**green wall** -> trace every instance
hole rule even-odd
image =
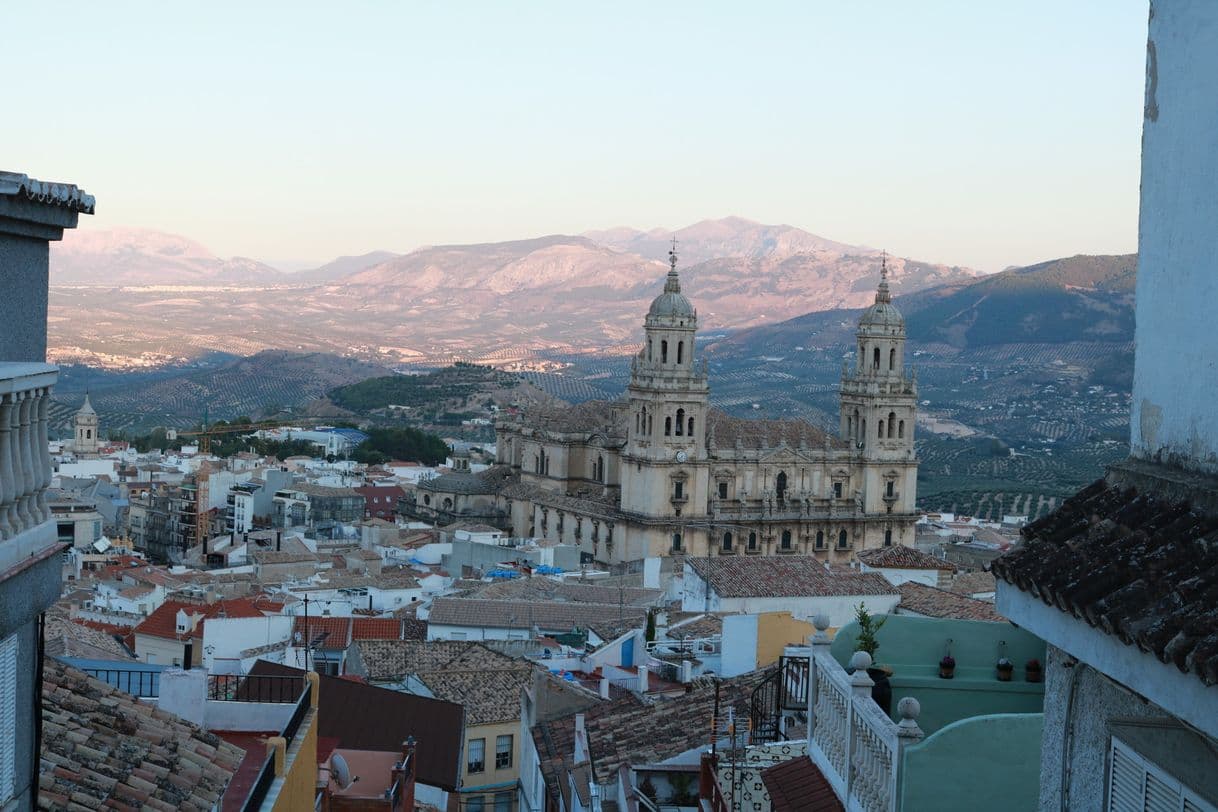
[[[1044,683],[1026,683],[1024,665],[1030,658],[1045,663],[1045,643],[1035,636],[1008,623],[956,620],[889,615],[878,634],[877,662],[892,666],[893,718],[899,720],[896,710],[899,699],[910,695],[921,703],[919,726],[929,735],[958,720],[981,715],[1041,713],[1043,706]],[[829,650],[839,663],[846,667],[855,649],[858,625],[852,622],[838,631]],[[997,681],[995,666],[1001,648],[1000,641],[1005,641],[1005,654],[1016,665],[1013,682]],[[948,639],[957,664],[954,680],[938,678],[938,663],[945,652]]]
[[[904,751],[899,810],[935,810],[945,812],[984,809],[988,812],[1024,812],[1038,808],[1041,737],[1044,717],[1040,713],[991,715],[967,719],[951,724]]]

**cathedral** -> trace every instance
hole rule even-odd
[[[594,401],[553,409],[531,409],[496,423],[498,466],[482,485],[485,501],[513,534],[576,543],[594,561],[613,563],[657,556],[762,555],[812,555],[832,563],[848,563],[862,549],[913,544],[917,463],[915,453],[916,379],[905,371],[905,322],[891,300],[885,265],[874,301],[859,321],[854,365],[844,364],[840,388],[840,429],[834,436],[803,420],[744,420],[710,408],[707,368],[695,351],[697,312],[681,291],[675,248],[663,292],[652,302],[645,319],[643,348],[632,361],[630,382],[624,397],[616,401]],[[444,484],[437,480],[429,489],[443,499]]]

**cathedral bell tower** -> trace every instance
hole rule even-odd
[[[706,365],[695,362],[696,311],[681,291],[674,239],[664,291],[652,302],[644,323],[645,333],[643,348],[633,360],[629,388],[628,440],[622,458],[622,509],[650,516],[682,518],[705,515],[707,486],[706,420],[708,397]]]
[[[908,513],[913,511],[916,487],[916,462],[914,444],[917,397],[916,378],[907,374],[904,362],[906,336],[904,318],[891,301],[886,254],[881,263],[881,279],[873,303],[860,318],[857,333],[857,352],[853,372],[844,362],[842,371],[840,431],[865,464],[864,496],[866,512]]]
[[[91,405],[87,392],[83,405],[73,417],[74,431],[74,451],[77,455],[88,454],[97,454],[99,446],[98,431],[99,419],[97,414]]]

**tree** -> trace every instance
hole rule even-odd
[[[864,603],[860,602],[856,609],[856,622],[859,628],[856,643],[856,650],[867,652],[875,662],[875,654],[878,649],[879,643],[876,635],[882,627],[888,618],[884,615],[877,620],[868,610]]]

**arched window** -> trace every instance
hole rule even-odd
[[[649,362],[653,360],[653,341],[649,340],[647,346],[647,359]]]
[[[688,428],[687,435],[692,437],[694,434],[694,419],[692,416],[688,418]]]
[[[596,480],[603,483],[605,480],[605,465],[603,456],[598,456],[597,465],[597,473]]]
[[[887,436],[890,440],[894,437],[896,417],[894,412],[890,412],[888,417]]]
[[[637,435],[641,430],[640,424],[641,418],[641,414],[636,412],[635,419],[635,431]]]
[[[672,536],[672,552],[680,552],[682,548],[682,541],[680,533],[674,533]]]
[[[792,535],[790,530],[783,530],[781,534],[780,543],[780,549],[787,550],[791,549],[792,543]]]
[[[678,409],[676,416],[675,434],[678,436],[683,436],[685,413],[685,409]]]
[[[892,546],[892,529],[887,529],[889,530],[885,530],[884,539],[884,546],[888,547]]]
[[[817,531],[816,536],[815,545],[817,549],[823,549],[825,540],[824,534],[823,530],[821,531]]]
[[[877,371],[880,367],[880,348],[876,346],[873,350],[873,368]]]
[[[732,550],[733,539],[731,531],[724,533],[722,539],[722,550],[729,552]]]
[[[550,472],[550,459],[547,455],[544,459],[544,474],[548,476]]]
[[[848,542],[848,535],[846,530],[842,529],[839,533],[838,538],[838,549],[846,549]]]
[[[757,550],[757,536],[756,532],[750,532],[748,536],[748,550]]]
[[[676,361],[680,365],[683,361],[683,341],[678,341]]]
[[[430,505],[431,503],[431,499],[430,495],[425,494],[423,498],[424,504],[426,505]]]
[[[878,428],[877,437],[883,440],[884,436],[884,421],[880,420],[878,423]]]
[[[895,348],[891,348],[889,354],[889,365],[888,367],[890,371],[894,370],[895,368],[896,352]]]
[[[778,499],[781,500],[785,498],[785,494],[787,490],[787,476],[785,472],[781,472],[777,475],[776,482],[776,494]]]
[[[661,340],[661,363],[667,363],[668,357],[668,344],[667,340]]]
[[[451,498],[445,497],[442,504],[443,509],[448,510],[452,508],[453,502]]]
[[[894,494],[895,485],[894,481],[890,480],[886,482],[886,486],[885,495],[890,498],[894,497],[895,493]]]
[[[866,436],[866,421],[864,417],[861,421],[860,441],[859,439],[859,444],[865,446]]]
[[[904,421],[900,420],[898,423],[898,438],[903,440],[904,434]]]
[[[647,420],[647,424],[646,433],[649,437],[653,433],[654,429],[653,417],[648,415]]]
[[[664,425],[664,436],[670,436],[672,432],[672,418],[666,415]]]
[[[860,415],[858,409],[855,409],[853,415],[853,430],[850,436],[857,441],[859,437]]]

